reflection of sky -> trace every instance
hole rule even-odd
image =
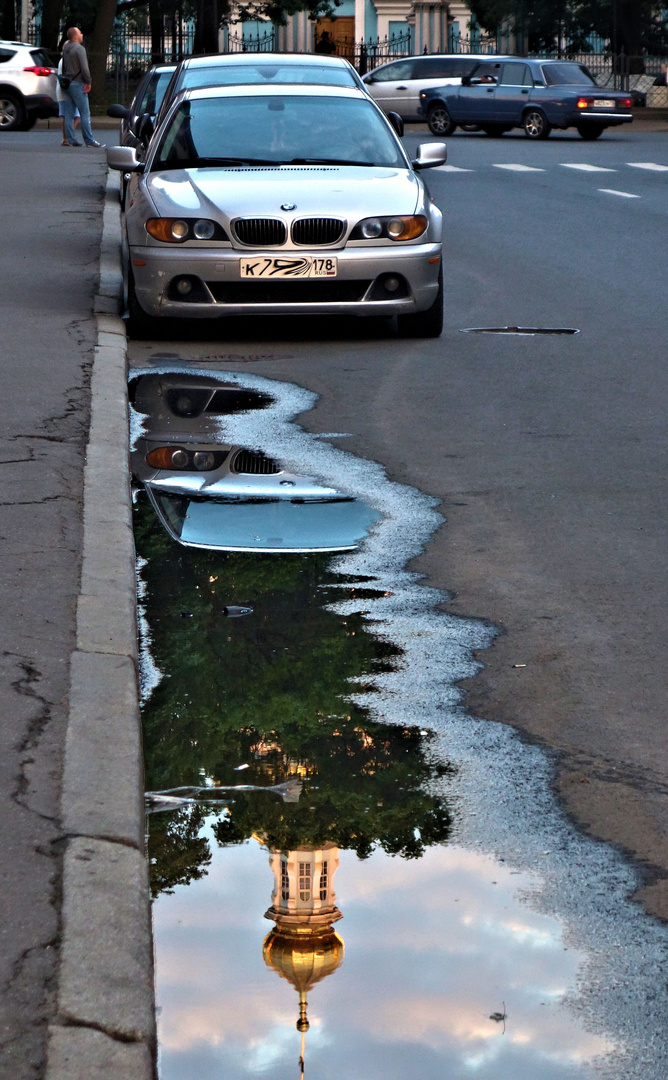
[[[401,1080],[414,1075],[433,1080],[564,1080],[587,1074],[586,1062],[607,1049],[602,1039],[583,1030],[560,1000],[575,983],[580,957],[563,946],[559,923],[522,905],[513,894],[532,882],[484,856],[452,847],[429,849],[421,861],[406,861],[376,853],[365,862],[344,851],[335,882],[338,904],[345,917],[336,927],[346,944],[343,966],[309,993],[310,1029],[306,1037],[306,1074],[322,1080]],[[266,851],[254,843],[220,850],[213,843],[214,857],[208,877],[159,900],[155,907],[162,1080],[234,1080],[266,1076],[276,1080],[298,1076],[297,992],[263,963],[262,940],[273,924],[262,917],[270,902],[273,880]],[[503,1001],[508,1015],[505,1028],[488,1017],[503,1010]]]

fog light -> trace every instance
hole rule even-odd
[[[386,291],[391,292],[396,292],[400,285],[400,281],[398,277],[394,276],[389,276],[385,278],[383,283]]]
[[[193,454],[193,462],[196,469],[200,471],[210,471],[215,467],[216,459],[214,452],[198,451]]]
[[[183,240],[187,237],[189,230],[188,222],[178,219],[172,222],[171,231],[173,237],[179,240]]]
[[[383,229],[382,223],[376,219],[370,219],[362,224],[361,229],[362,236],[369,239],[381,236]]]
[[[193,231],[194,236],[198,239],[208,240],[213,237],[215,230],[215,226],[212,221],[201,219],[194,224]]]
[[[176,283],[176,289],[180,295],[185,296],[189,294],[192,290],[193,286],[192,281],[187,278],[179,278]]]

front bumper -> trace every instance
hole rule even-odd
[[[137,299],[146,313],[155,316],[195,318],[216,318],[230,315],[277,314],[322,314],[376,316],[412,313],[429,309],[437,296],[441,243],[415,245],[336,249],[244,251],[226,248],[204,251],[198,248],[159,249],[146,246],[130,247],[130,258]],[[274,283],[241,281],[240,262],[242,257],[278,257],[295,255],[319,258],[330,255],[337,258],[338,271],[336,279],[279,279]],[[174,280],[182,276],[194,279],[196,300],[174,299]],[[387,274],[398,276],[402,281],[396,297],[384,294],[382,283]]]

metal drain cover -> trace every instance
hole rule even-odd
[[[525,327],[512,326],[505,327],[491,327],[469,328],[461,329],[460,332],[467,333],[523,336],[548,335],[574,335],[580,333],[579,329],[571,328]]]

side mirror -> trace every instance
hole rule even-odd
[[[401,116],[395,112],[390,111],[387,115],[390,123],[399,137],[403,137],[404,133],[404,122]]]
[[[433,143],[420,144],[417,149],[417,155],[416,159],[412,161],[413,168],[417,171],[428,168],[435,167],[445,164],[447,160],[447,147],[445,143],[431,142]]]
[[[135,127],[135,133],[138,139],[146,146],[147,146],[154,132],[154,124],[153,119],[150,114],[146,113],[140,117]]]
[[[362,76],[363,81],[367,84],[371,84],[375,83],[376,80],[372,73]]]
[[[461,77],[461,85],[466,86],[470,86],[471,84],[471,76],[469,75],[465,75]]]
[[[143,170],[145,164],[138,162],[135,147],[116,146],[107,148],[107,160],[109,168],[117,171],[126,172],[138,172]]]
[[[110,117],[121,120],[129,120],[132,114],[131,110],[119,104],[115,104],[107,107],[107,115]]]

